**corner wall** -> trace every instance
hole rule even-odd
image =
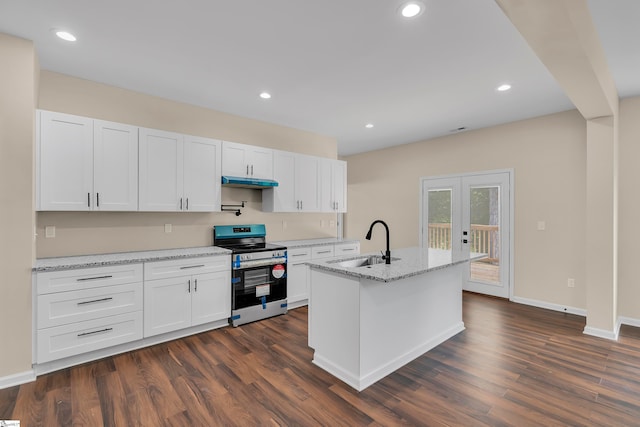
[[[337,229],[329,225],[336,220],[336,214],[281,213],[261,213],[262,195],[260,190],[223,188],[221,201],[225,204],[238,204],[245,199],[248,203],[238,218],[232,213],[205,213],[37,212],[37,257],[44,257],[202,246],[212,245],[212,226],[219,224],[266,223],[269,240],[279,240],[321,237],[336,237]],[[158,129],[332,158],[337,158],[337,143],[333,138],[172,101],[48,71],[41,71],[38,108]],[[56,226],[56,238],[45,238],[44,226]],[[172,224],[172,233],[164,233],[164,224]]]
[[[349,212],[346,216],[345,235],[350,238],[363,238],[372,220],[383,219],[389,224],[392,248],[419,246],[420,178],[501,169],[514,169],[515,220],[513,226],[515,236],[514,261],[514,296],[576,308],[586,308],[585,288],[586,170],[586,122],[576,110],[532,119],[347,157],[348,169]],[[370,241],[361,240],[362,252],[378,251],[385,243],[381,232]],[[537,231],[537,221],[546,221],[546,231]],[[575,278],[575,288],[567,288],[567,278]]]
[[[0,56],[2,64],[0,68],[0,144],[0,298],[2,315],[0,322],[0,379],[5,378],[0,387],[28,380],[31,369],[32,334],[31,269],[34,256],[33,235],[34,226],[33,197],[34,110],[35,106],[37,69],[35,50],[32,42],[0,33]]]

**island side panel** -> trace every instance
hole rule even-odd
[[[366,280],[361,282],[360,309],[361,340],[360,391],[370,385],[450,338],[464,329],[462,317],[462,276],[464,263],[432,271],[427,273],[388,283]]]
[[[310,327],[313,332],[313,345],[315,349],[313,363],[352,386],[359,377],[360,343],[359,318],[359,280],[340,275],[311,268],[311,272]]]

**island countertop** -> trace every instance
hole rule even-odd
[[[341,262],[353,259],[365,258],[369,256],[380,255],[375,253],[356,256],[333,258],[307,262],[310,267],[360,278],[384,282],[391,282],[445,268],[467,262],[468,259],[452,261],[450,251],[434,249],[428,249],[417,247],[397,249],[391,251],[391,264],[389,265],[383,263],[358,267],[350,267],[340,266]],[[481,254],[480,258],[485,256]]]

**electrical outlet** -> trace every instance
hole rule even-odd
[[[287,229],[287,222],[283,220],[282,223],[282,229],[285,230]]]
[[[55,238],[56,234],[56,231],[55,226],[46,226],[45,229],[45,238]]]
[[[546,229],[546,225],[545,221],[538,221],[537,226],[537,230],[540,231],[544,231]]]
[[[568,278],[567,285],[570,288],[574,288],[575,286],[575,279],[571,278]]]
[[[165,223],[164,228],[165,233],[171,233],[172,231],[172,224],[166,224]]]

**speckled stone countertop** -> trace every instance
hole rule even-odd
[[[76,269],[93,267],[154,261],[169,260],[231,254],[230,250],[213,246],[201,247],[175,249],[117,253],[78,256],[45,258],[37,259],[32,270],[36,272]]]
[[[349,239],[327,238],[320,238],[316,239],[307,239],[297,240],[279,241],[271,242],[269,243],[278,244],[284,246],[288,248],[295,248],[317,246],[327,245],[331,244],[354,243],[359,243],[358,240]]]
[[[360,267],[344,267],[339,265],[340,262],[353,259],[364,258],[375,255],[379,257],[380,253],[366,254],[357,256],[339,257],[323,260],[307,262],[310,267],[360,278],[384,282],[390,282],[399,280],[467,262],[470,260],[464,260],[452,262],[450,251],[413,247],[394,250],[391,251],[392,264],[388,265],[383,263]],[[479,255],[473,259],[484,257],[486,255]]]

